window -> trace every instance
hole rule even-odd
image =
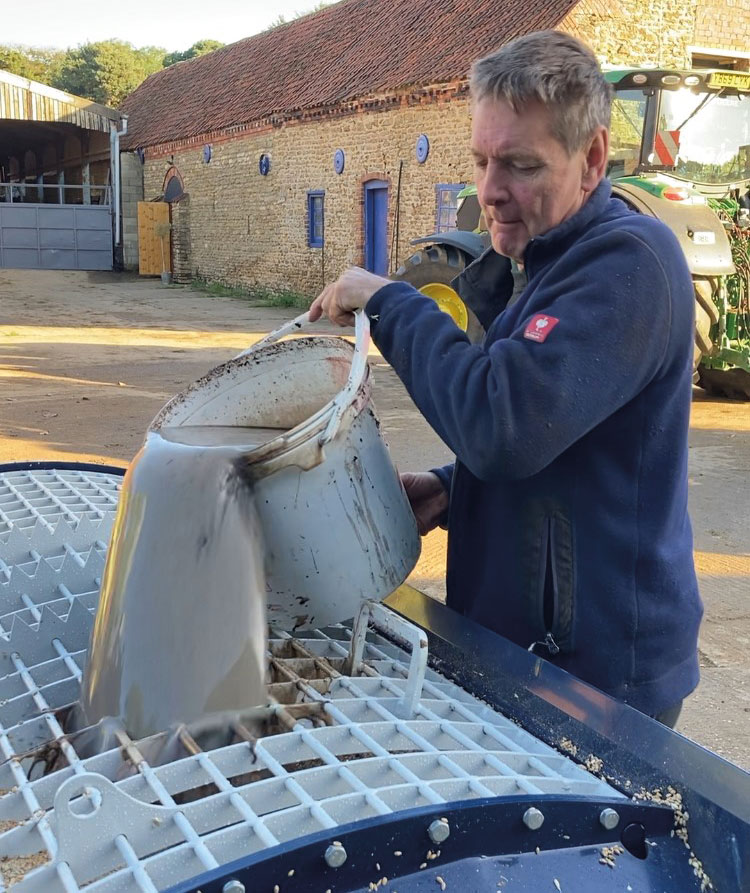
[[[716,91],[700,94],[684,89],[664,91],[660,104],[659,133],[677,134],[672,174],[693,182],[708,184],[728,184],[750,178],[750,103],[740,95],[722,95]]]
[[[458,194],[464,188],[464,184],[438,184],[436,187],[436,232],[444,232],[456,228],[456,217],[458,205]]]
[[[631,176],[636,170],[641,160],[641,150],[647,103],[646,91],[640,90],[625,90],[616,92],[613,97],[610,130],[609,165],[607,171],[607,176]]]
[[[725,58],[705,56],[694,54],[692,57],[692,69],[712,69],[735,70],[737,66],[736,62]]]
[[[324,243],[324,198],[325,192],[321,190],[309,191],[307,195],[307,217],[308,239],[308,246],[322,248]]]

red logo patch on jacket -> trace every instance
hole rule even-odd
[[[535,314],[528,324],[524,332],[524,338],[538,342],[543,342],[560,320],[547,314]]]

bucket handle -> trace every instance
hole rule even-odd
[[[326,427],[319,437],[319,442],[322,447],[333,440],[336,435],[345,411],[355,398],[367,371],[367,359],[370,340],[370,330],[369,319],[362,309],[354,312],[355,326],[355,342],[352,363],[345,386],[332,401],[333,411]],[[250,354],[256,350],[295,332],[309,324],[309,312],[305,312],[272,332],[238,355],[235,359]]]

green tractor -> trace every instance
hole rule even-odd
[[[696,301],[695,379],[708,393],[750,401],[750,73],[719,70],[680,71],[649,69],[630,69],[605,72],[614,90],[609,171],[614,194],[635,211],[659,218],[678,236],[694,281]],[[412,244],[422,246],[394,273],[394,278],[408,281],[435,300],[474,341],[482,337],[482,327],[449,283],[489,246],[488,234],[480,230],[480,210],[475,187],[469,186],[459,193],[457,229],[416,239]]]

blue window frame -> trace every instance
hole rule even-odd
[[[458,203],[458,194],[464,188],[464,184],[437,184],[436,189],[436,232],[444,232],[456,228],[456,219]]]
[[[307,214],[308,246],[322,248],[324,244],[324,200],[325,192],[322,190],[312,190],[307,192]]]

